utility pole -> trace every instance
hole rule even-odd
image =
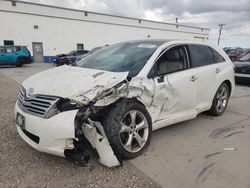
[[[222,29],[224,25],[227,25],[225,24],[218,24],[219,28],[220,28],[219,31],[218,44],[219,46],[221,35]]]

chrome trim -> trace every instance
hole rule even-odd
[[[28,98],[26,94],[26,91],[22,86],[21,89],[20,89],[17,101],[17,105],[19,106],[21,110],[30,114],[41,117],[46,118],[46,116],[49,111],[60,99],[59,97],[43,95],[33,95],[32,97]]]

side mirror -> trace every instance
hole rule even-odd
[[[158,76],[160,77],[157,78],[158,83],[160,83],[164,82],[164,75],[162,74]]]

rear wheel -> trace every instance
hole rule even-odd
[[[223,114],[226,109],[228,103],[229,95],[229,89],[227,84],[226,83],[222,83],[224,84],[221,84],[216,93],[213,100],[212,106],[209,112],[210,114],[214,116],[218,116],[222,114]]]
[[[110,110],[110,111],[104,120],[103,125],[104,123],[104,129],[109,140],[111,146],[115,154],[124,159],[131,159],[136,157],[142,153],[150,143],[152,129],[152,125],[150,116],[146,109],[140,104],[134,101],[132,102],[125,102],[125,104],[122,104],[123,102],[118,103],[114,108]]]
[[[22,67],[23,65],[24,64],[20,61],[18,61],[16,65],[18,67]]]
[[[26,58],[22,57],[18,57],[18,58],[16,62],[16,66],[19,67],[24,66],[22,65],[26,62]]]

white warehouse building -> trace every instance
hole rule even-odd
[[[94,47],[108,45],[128,40],[147,39],[183,39],[205,41],[208,39],[210,29],[206,28],[196,27],[184,25],[152,21],[136,18],[124,17],[73,9],[59,7],[21,1],[1,0],[0,3],[0,45],[25,45],[30,51],[36,61],[41,61],[46,62],[51,61],[56,54],[65,53],[75,49],[81,49],[90,50]]]

